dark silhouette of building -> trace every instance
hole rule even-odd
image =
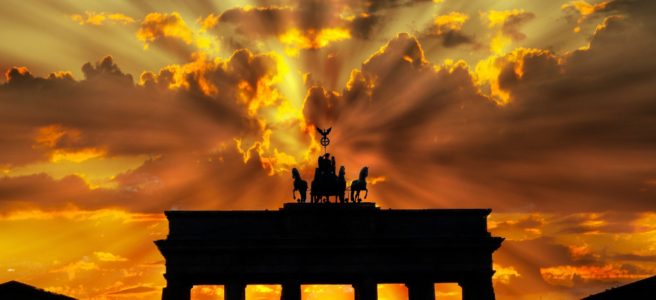
[[[15,281],[10,281],[0,284],[0,299],[7,300],[75,300],[75,298],[70,297],[46,291],[23,283]]]
[[[355,288],[355,300],[372,300],[377,298],[377,283],[402,283],[407,285],[409,300],[422,300],[435,299],[434,283],[455,282],[461,286],[464,300],[491,300],[495,298],[492,283],[492,253],[501,246],[503,238],[491,236],[487,229],[487,217],[492,210],[486,209],[428,209],[414,210],[380,209],[372,203],[362,203],[347,205],[332,203],[328,204],[288,203],[277,211],[165,211],[169,224],[169,233],[166,239],[155,242],[166,261],[166,274],[167,286],[163,289],[162,300],[189,300],[192,285],[225,285],[225,300],[244,300],[246,284],[282,284],[282,299],[300,300],[301,284],[351,284]]]
[[[583,298],[582,300],[621,300],[625,299],[638,300],[651,300],[656,299],[656,275],[648,278],[637,281],[618,287],[612,288],[600,293]]]

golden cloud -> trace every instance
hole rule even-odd
[[[107,22],[125,25],[130,24],[136,22],[133,18],[123,14],[119,13],[110,13],[102,12],[86,11],[84,15],[80,14],[75,14],[71,15],[71,19],[81,25],[89,25],[98,26],[102,25]]]
[[[137,38],[147,44],[155,41],[158,39],[167,37],[180,40],[187,44],[191,44],[194,40],[194,36],[192,31],[177,12],[170,13],[149,13],[143,20],[137,33]]]
[[[52,270],[51,272],[55,273],[59,272],[63,272],[67,274],[69,280],[73,281],[78,273],[86,271],[87,272],[97,270],[99,269],[98,265],[94,262],[85,259],[72,263],[68,264],[60,268]]]
[[[521,276],[521,275],[516,269],[511,266],[509,267],[505,267],[494,263],[493,268],[495,272],[493,276],[493,281],[498,282],[505,284],[509,284],[512,279],[516,278]]]
[[[123,262],[128,260],[127,258],[108,252],[107,252],[98,251],[93,253],[94,255],[99,261],[104,262]]]
[[[590,280],[611,281],[621,279],[628,279],[632,280],[641,279],[651,276],[651,272],[645,270],[635,272],[621,265],[606,264],[602,266],[574,266],[568,265],[544,268],[540,268],[540,274],[547,283],[554,285],[569,287],[574,287],[574,281],[578,278],[588,281]]]
[[[291,167],[310,162],[310,154],[319,150],[310,140],[314,133],[307,128],[300,107],[296,106],[281,91],[279,87],[288,69],[281,57],[272,53],[255,55],[248,50],[243,49],[234,52],[227,60],[217,59],[212,60],[201,54],[194,55],[194,62],[183,65],[171,65],[160,71],[159,75],[147,73],[141,75],[141,84],[145,86],[164,85],[171,89],[197,90],[205,96],[214,98],[221,103],[243,113],[246,118],[253,121],[259,137],[233,137],[237,151],[242,154],[244,163],[248,163],[255,153],[261,164],[271,175],[288,171]],[[286,134],[280,130],[284,128],[296,131],[295,135]]]
[[[50,80],[56,79],[73,81],[74,79],[72,73],[68,71],[57,71],[49,74],[48,79],[52,79]]]
[[[464,44],[471,44],[475,42],[473,36],[466,35],[462,31],[464,24],[469,20],[469,16],[461,12],[454,11],[447,14],[438,16],[434,18],[433,23],[426,31],[425,35],[431,37],[436,37],[442,40],[442,46],[449,48]]]
[[[285,52],[291,56],[297,56],[300,50],[317,49],[325,47],[334,42],[350,39],[351,35],[349,30],[345,28],[339,28],[335,28],[309,29],[305,31],[302,31],[296,28],[292,28],[277,37],[281,43],[285,45]]]
[[[475,77],[479,86],[489,89],[487,93],[500,105],[508,104],[511,100],[511,95],[508,90],[508,86],[525,76],[525,61],[532,61],[545,60],[549,62],[554,62],[553,64],[547,63],[545,65],[554,65],[555,70],[549,70],[550,72],[544,72],[544,74],[550,76],[555,72],[559,72],[558,67],[560,60],[552,53],[546,50],[531,48],[518,48],[503,56],[493,55],[478,62],[475,68]],[[531,72],[531,77],[538,75]]]
[[[543,236],[543,226],[546,222],[545,216],[538,214],[512,214],[501,217],[495,214],[491,216],[488,222],[489,230],[496,235],[504,237],[507,240],[514,240],[518,241],[535,239]]]
[[[504,53],[512,41],[517,41],[525,39],[527,36],[518,30],[521,26],[535,17],[535,15],[522,9],[513,9],[500,11],[493,10],[480,14],[487,22],[489,28],[498,28],[498,31],[495,33],[490,42],[490,49],[493,53],[498,55]]]
[[[79,140],[81,134],[79,130],[71,129],[66,129],[60,125],[52,125],[39,128],[36,136],[35,141],[37,145],[45,146],[51,148],[56,147],[60,142],[60,140],[67,139],[74,141]]]
[[[107,152],[105,149],[97,147],[81,147],[77,146],[81,141],[82,134],[78,129],[66,128],[58,124],[40,127],[34,139],[35,143],[35,147],[45,147],[50,150],[50,162],[70,161],[79,163],[91,159],[105,156]]]
[[[208,16],[202,19],[199,18],[197,21],[201,26],[201,32],[203,32],[211,29],[217,26],[220,16],[215,14],[209,14]]]
[[[285,52],[291,56],[296,56],[300,51],[320,49],[339,41],[348,40],[352,38],[368,39],[379,20],[379,16],[363,12],[355,14],[343,3],[330,2],[302,1],[294,6],[249,6],[230,9],[225,11],[219,16],[211,15],[199,22],[202,26],[215,29],[221,34],[228,32],[234,32],[230,40],[236,50],[243,47],[258,48],[267,43],[270,37],[276,38],[285,48]],[[258,38],[258,43],[253,42],[253,37]]]
[[[581,31],[581,25],[589,18],[594,14],[598,12],[606,10],[606,9],[612,1],[604,1],[597,3],[591,4],[584,0],[578,0],[574,1],[571,1],[565,4],[561,5],[561,10],[566,11],[575,11],[579,15],[576,22],[576,27],[572,30],[577,33]]]
[[[450,14],[437,16],[434,20],[434,23],[436,27],[437,34],[444,34],[450,31],[460,31],[465,23],[469,18],[466,14],[459,12],[453,12],[448,13]]]
[[[646,212],[641,214],[641,215],[638,219],[634,221],[633,225],[637,230],[642,231],[656,231],[656,212]]]

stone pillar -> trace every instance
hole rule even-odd
[[[300,283],[294,282],[288,282],[282,284],[281,300],[301,300],[301,287]]]
[[[377,283],[372,280],[364,280],[353,284],[355,295],[355,300],[377,300]]]
[[[426,281],[422,280],[423,281],[412,281],[405,284],[408,290],[408,300],[435,300],[435,290],[434,283],[430,281]]]
[[[191,291],[192,285],[176,282],[172,280],[167,280],[167,286],[163,289],[162,296],[162,300],[191,300]]]
[[[224,299],[227,300],[245,300],[245,292],[246,284],[239,282],[229,282],[224,285]]]
[[[462,300],[495,300],[495,296],[493,287],[492,282],[492,275],[488,276],[475,276],[466,278],[458,283],[462,289]]]

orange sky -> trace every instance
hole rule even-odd
[[[656,61],[652,54],[656,41],[651,0],[568,1],[442,1],[400,0],[368,1],[196,1],[190,4],[166,1],[85,1],[6,0],[0,12],[0,71],[0,230],[0,281],[17,280],[82,299],[158,299],[163,285],[163,260],[152,242],[167,235],[163,209],[276,209],[291,199],[290,169],[296,166],[307,180],[320,149],[313,126],[333,127],[330,149],[351,180],[365,164],[370,169],[371,199],[383,208],[417,208],[492,207],[489,223],[493,234],[507,238],[495,257],[497,299],[574,299],[618,285],[656,274],[656,179]],[[352,289],[346,286],[305,286],[304,299],[352,299]],[[248,289],[249,299],[276,299],[281,289],[276,286],[253,286]],[[380,299],[405,299],[405,290],[401,285],[379,286]],[[194,299],[221,299],[221,287],[195,287]],[[459,299],[458,285],[436,286],[440,299]]]

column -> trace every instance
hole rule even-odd
[[[435,300],[435,290],[434,283],[430,281],[423,280],[421,281],[412,281],[405,284],[408,289],[408,300]]]
[[[282,284],[281,300],[301,300],[301,287],[300,283],[296,282],[288,282]]]
[[[239,282],[229,282],[224,285],[224,299],[227,300],[245,300],[245,290],[246,284]]]
[[[163,289],[162,296],[162,300],[191,300],[191,291],[192,285],[188,284],[181,283],[170,280],[167,280],[167,286]]]
[[[357,283],[353,284],[355,295],[355,300],[377,300],[377,283],[372,280],[364,280]]]
[[[491,276],[484,277],[482,276],[476,276],[474,277],[467,278],[458,283],[462,289],[462,300],[495,300],[495,296]]]

